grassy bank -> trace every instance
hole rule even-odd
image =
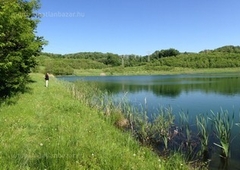
[[[18,97],[12,105],[3,104],[0,108],[0,141],[0,169],[16,169],[20,170],[33,169],[50,169],[54,170],[69,169],[139,169],[187,169],[183,162],[179,156],[174,156],[165,161],[148,149],[141,146],[128,134],[124,133],[103,119],[103,117],[96,111],[86,106],[72,97],[67,91],[64,85],[60,82],[53,78],[50,79],[50,84],[49,88],[44,87],[43,74],[32,74],[31,76],[34,81],[30,85],[30,91]]]
[[[98,76],[103,73],[107,75],[157,75],[176,74],[185,74],[204,73],[224,73],[239,72],[240,74],[240,68],[219,68],[195,69],[178,67],[158,67],[147,69],[143,66],[140,66],[136,67],[124,67],[126,68],[118,67],[111,67],[104,69],[76,69],[74,70],[74,74],[80,76]]]

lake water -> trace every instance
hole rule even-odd
[[[79,80],[93,82],[98,85],[99,89],[110,91],[115,97],[126,96],[129,102],[136,107],[143,106],[147,102],[148,114],[156,113],[160,107],[171,107],[174,114],[178,115],[179,112],[189,112],[190,122],[194,122],[196,115],[214,112],[220,112],[220,110],[228,110],[229,114],[235,113],[235,122],[239,122],[240,104],[240,73],[225,73],[223,74],[191,74],[169,75],[132,76],[95,76],[87,77],[71,76],[59,77],[59,79],[69,81],[75,81]],[[240,127],[234,125],[232,131],[232,135],[235,139],[232,141],[231,148],[231,156],[229,164],[229,169],[240,169]],[[212,157],[211,169],[218,169],[218,156],[214,155]]]

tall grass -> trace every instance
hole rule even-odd
[[[240,112],[239,115],[239,122],[234,124],[239,127],[240,127]]]
[[[206,168],[209,164],[210,159],[211,161],[209,146],[209,136],[212,134],[208,128],[209,124],[208,120],[212,120],[218,138],[220,142],[220,144],[214,141],[214,145],[222,149],[223,153],[219,154],[224,157],[230,153],[230,142],[229,146],[222,135],[221,129],[228,129],[229,133],[233,123],[229,121],[234,119],[234,117],[230,118],[228,113],[225,113],[225,117],[212,113],[212,116],[208,117],[205,115],[200,115],[196,117],[196,124],[190,120],[189,113],[180,112],[180,127],[178,128],[174,123],[175,118],[171,108],[160,108],[157,113],[151,115],[148,111],[147,100],[145,100],[145,104],[139,109],[132,107],[127,100],[126,94],[121,98],[117,99],[109,93],[101,91],[92,84],[89,84],[85,82],[79,82],[74,85],[67,84],[66,86],[71,94],[81,102],[92,108],[97,110],[98,114],[103,116],[103,119],[108,122],[115,125],[121,129],[130,130],[132,136],[139,140],[144,145],[158,150],[160,155],[168,156],[164,153],[171,153],[172,148],[176,151],[176,145],[178,145],[178,150],[183,155],[185,155],[185,160],[189,161],[194,164]],[[192,130],[192,126],[196,127],[198,130],[195,134]],[[230,122],[229,126],[225,126],[227,122]],[[199,160],[204,163],[198,163]]]
[[[53,170],[76,169],[160,169],[175,169],[180,163],[183,164],[182,169],[187,169],[186,165],[180,159],[178,162],[172,161],[171,165],[166,164],[170,161],[164,162],[154,153],[147,148],[139,145],[139,143],[134,140],[130,134],[121,132],[110,123],[103,118],[99,111],[94,108],[88,106],[81,101],[77,100],[71,96],[64,85],[53,78],[50,81],[49,88],[44,87],[44,82],[42,74],[32,74],[31,76],[35,82],[30,85],[31,91],[19,96],[17,101],[13,105],[2,104],[0,108],[0,164],[0,169],[3,170],[49,169]],[[91,94],[84,94],[79,91],[70,91],[81,100],[86,100]],[[88,86],[84,86],[83,89],[88,88]]]
[[[148,116],[147,107],[147,101],[145,98],[145,104],[139,109],[131,106],[127,100],[126,94],[121,98],[115,99],[111,94],[102,91],[94,90],[94,93],[87,91],[90,89],[84,87],[85,82],[79,82],[74,85],[68,85],[69,91],[77,91],[75,92],[71,92],[74,96],[79,95],[84,96],[84,100],[81,101],[98,110],[100,114],[104,116],[103,118],[113,124],[122,129],[126,129],[137,139],[145,146],[153,148],[159,145],[159,144],[164,146],[164,152],[169,150],[168,143],[174,136],[171,128],[174,123],[174,116],[171,108],[160,108],[157,114]],[[92,87],[91,90],[96,88]],[[87,95],[83,95],[86,93]],[[79,99],[81,98],[75,97]]]
[[[167,150],[169,149],[168,146],[169,141],[174,137],[174,135],[171,131],[171,128],[174,124],[175,116],[173,115],[172,108],[169,107],[169,108],[162,109],[164,108],[159,109],[159,111],[153,122],[154,124],[154,131],[156,131],[157,136],[155,136],[163,140],[164,145],[164,149]]]
[[[203,152],[208,150],[209,135],[208,124],[208,120],[206,116],[204,115],[198,115],[196,118],[197,122],[197,126],[198,128],[199,134],[201,141],[201,145],[202,145],[201,147]]]
[[[181,126],[180,124],[181,130],[182,136],[183,136],[181,140],[182,142],[180,148],[181,152],[184,152],[186,157],[186,160],[189,161],[193,160],[195,158],[195,154],[197,154],[194,152],[195,146],[196,148],[195,141],[194,142],[192,132],[190,127],[191,126],[189,117],[189,113],[181,112],[179,114],[180,118]]]
[[[209,141],[209,137],[210,131],[208,127],[208,120],[209,120],[206,115],[201,115],[201,114],[197,116],[196,119],[198,131],[198,135],[200,139],[201,147],[200,152],[199,150],[199,155],[201,159],[202,163],[203,161],[202,167],[208,167],[211,160],[210,158]]]
[[[216,135],[219,140],[220,144],[216,143],[213,143],[220,148],[221,148],[222,152],[220,154],[221,157],[226,158],[226,159],[230,157],[230,152],[231,134],[231,130],[233,126],[234,116],[234,114],[233,113],[231,117],[227,110],[223,111],[222,108],[220,112],[214,113],[212,110],[212,116],[210,117],[210,121],[211,119],[213,123],[216,131]]]

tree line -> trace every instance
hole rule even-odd
[[[153,53],[149,55],[143,56],[133,55],[119,55],[110,53],[90,52],[83,52],[79,53],[62,55],[56,54],[46,53],[42,53],[42,57],[49,58],[45,64],[47,70],[55,74],[73,74],[74,69],[102,69],[116,67],[133,67],[144,66],[140,69],[152,70],[156,71],[162,69],[166,69],[173,67],[191,68],[195,69],[204,68],[225,68],[240,67],[240,46],[224,46],[216,49],[210,50],[204,50],[197,53],[184,52],[182,53],[177,50],[173,48],[168,49],[158,50]],[[58,70],[62,67],[62,71]]]

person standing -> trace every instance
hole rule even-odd
[[[47,72],[45,75],[45,87],[48,87],[49,81],[49,74]]]

